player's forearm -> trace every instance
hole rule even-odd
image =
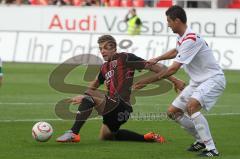
[[[175,84],[176,83],[178,82],[178,79],[170,75],[172,75],[177,71],[171,68],[169,69],[170,68],[166,69],[165,69],[161,71],[156,74],[154,74],[154,75],[147,78],[141,80],[136,83],[136,85],[146,85],[152,83],[153,83],[162,79],[166,78],[168,79]]]
[[[164,69],[162,68],[157,72],[155,72],[157,73],[147,78],[140,80],[141,81],[137,82],[145,85],[156,82],[156,81],[161,80],[158,78],[164,76],[164,75],[166,72],[167,71],[166,66],[162,65],[160,66],[164,67]]]
[[[150,70],[156,73],[157,73],[157,74],[148,78],[144,80],[145,84],[147,84],[160,80],[164,78],[166,78],[170,81],[174,83],[179,79],[175,78],[177,77],[171,76],[176,73],[178,69],[175,67],[171,67],[167,68],[165,65],[161,64],[155,64],[150,67]]]
[[[167,77],[166,79],[167,79],[173,83],[175,83],[179,81],[179,79],[172,75],[172,76]]]
[[[158,74],[158,80],[165,79],[165,78],[171,81],[176,81],[177,79],[175,77],[171,76],[177,72],[178,71],[172,68],[168,68],[166,72],[163,74]]]
[[[159,80],[158,77],[160,75],[156,74],[154,75],[149,77],[141,80],[136,83],[140,84],[145,85],[152,83],[153,83]]]
[[[159,73],[163,71],[166,71],[167,67],[165,65],[158,63],[153,65],[152,65],[149,67],[147,67],[151,70],[150,71],[157,73]],[[146,67],[146,69],[147,69],[147,68]]]
[[[164,74],[167,73],[168,68],[164,65],[159,63],[158,64],[152,65],[150,68],[150,70],[156,73],[157,73],[157,74],[148,78],[144,80],[145,83],[143,84],[147,84],[152,83],[156,81],[160,80],[161,77],[166,78],[173,83],[178,80],[176,79],[178,78],[172,77],[174,76],[169,76],[169,77]]]
[[[173,50],[170,50],[162,55],[156,58],[158,61],[164,60],[171,59],[175,58],[177,54],[177,50],[175,49],[171,49]]]

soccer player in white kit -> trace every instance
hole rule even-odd
[[[173,32],[178,34],[177,40],[176,49],[171,50],[160,56],[149,60],[149,65],[156,63],[161,60],[174,59],[173,65],[169,66],[166,72],[161,74],[157,74],[151,77],[141,80],[134,85],[135,89],[139,89],[145,86],[145,85],[170,76],[175,74],[182,66],[190,78],[189,84],[176,98],[169,107],[167,113],[169,117],[178,123],[197,140],[188,148],[188,151],[197,151],[204,150],[198,155],[203,157],[219,156],[219,155],[210,132],[208,123],[206,119],[200,111],[202,108],[208,111],[212,108],[223,91],[225,87],[225,79],[224,74],[214,57],[212,51],[202,37],[193,32],[186,24],[187,18],[184,9],[179,6],[171,6],[166,12],[168,26],[171,28]]]
[[[2,66],[2,62],[0,57],[0,87],[2,84],[3,77]]]

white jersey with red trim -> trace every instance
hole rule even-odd
[[[184,69],[191,79],[191,81],[196,83],[200,83],[218,74],[224,74],[222,70],[218,64],[214,56],[212,51],[208,46],[204,39],[195,33],[189,28],[187,28],[183,36],[177,38],[177,44],[176,48],[178,52],[178,53],[174,60],[175,61],[183,64]]]

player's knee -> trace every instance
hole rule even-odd
[[[190,116],[196,112],[197,112],[201,109],[201,105],[200,104],[197,100],[193,99],[191,100],[187,103],[187,111],[189,116]]]
[[[175,120],[180,116],[183,115],[183,112],[179,109],[172,106],[170,106],[167,111],[167,115],[170,119]]]
[[[105,135],[100,135],[99,138],[101,140],[107,140],[107,136]]]
[[[111,133],[103,133],[105,134],[101,134],[99,137],[100,140],[113,140],[114,138],[113,134]]]
[[[167,114],[167,115],[170,119],[175,120],[176,118],[175,112],[172,111],[168,109]]]
[[[85,95],[84,99],[83,97],[83,101],[90,103],[93,105],[95,103],[93,97],[88,95]]]
[[[101,140],[113,140],[114,139],[114,135],[107,125],[103,124],[100,131],[99,138]]]
[[[169,111],[167,111],[167,114],[168,118],[169,118],[173,120],[174,120],[174,113],[173,113]]]
[[[82,112],[85,111],[92,109],[95,105],[95,103],[92,97],[88,95],[86,95],[82,100],[81,104],[79,106],[78,110]]]
[[[188,115],[190,116],[194,113],[191,112],[193,112],[193,108],[190,104],[187,108]]]

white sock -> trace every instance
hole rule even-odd
[[[176,117],[176,122],[180,124],[187,132],[193,136],[196,140],[197,141],[202,143],[200,136],[198,134],[198,132],[197,132],[193,122],[187,115],[183,114],[183,115],[178,117],[177,119]]]
[[[193,114],[192,113],[191,118],[195,126],[196,130],[198,133],[201,139],[204,143],[206,145],[206,149],[209,150],[216,149],[216,148],[211,135],[208,123],[206,119],[201,113],[202,112],[197,112]]]

